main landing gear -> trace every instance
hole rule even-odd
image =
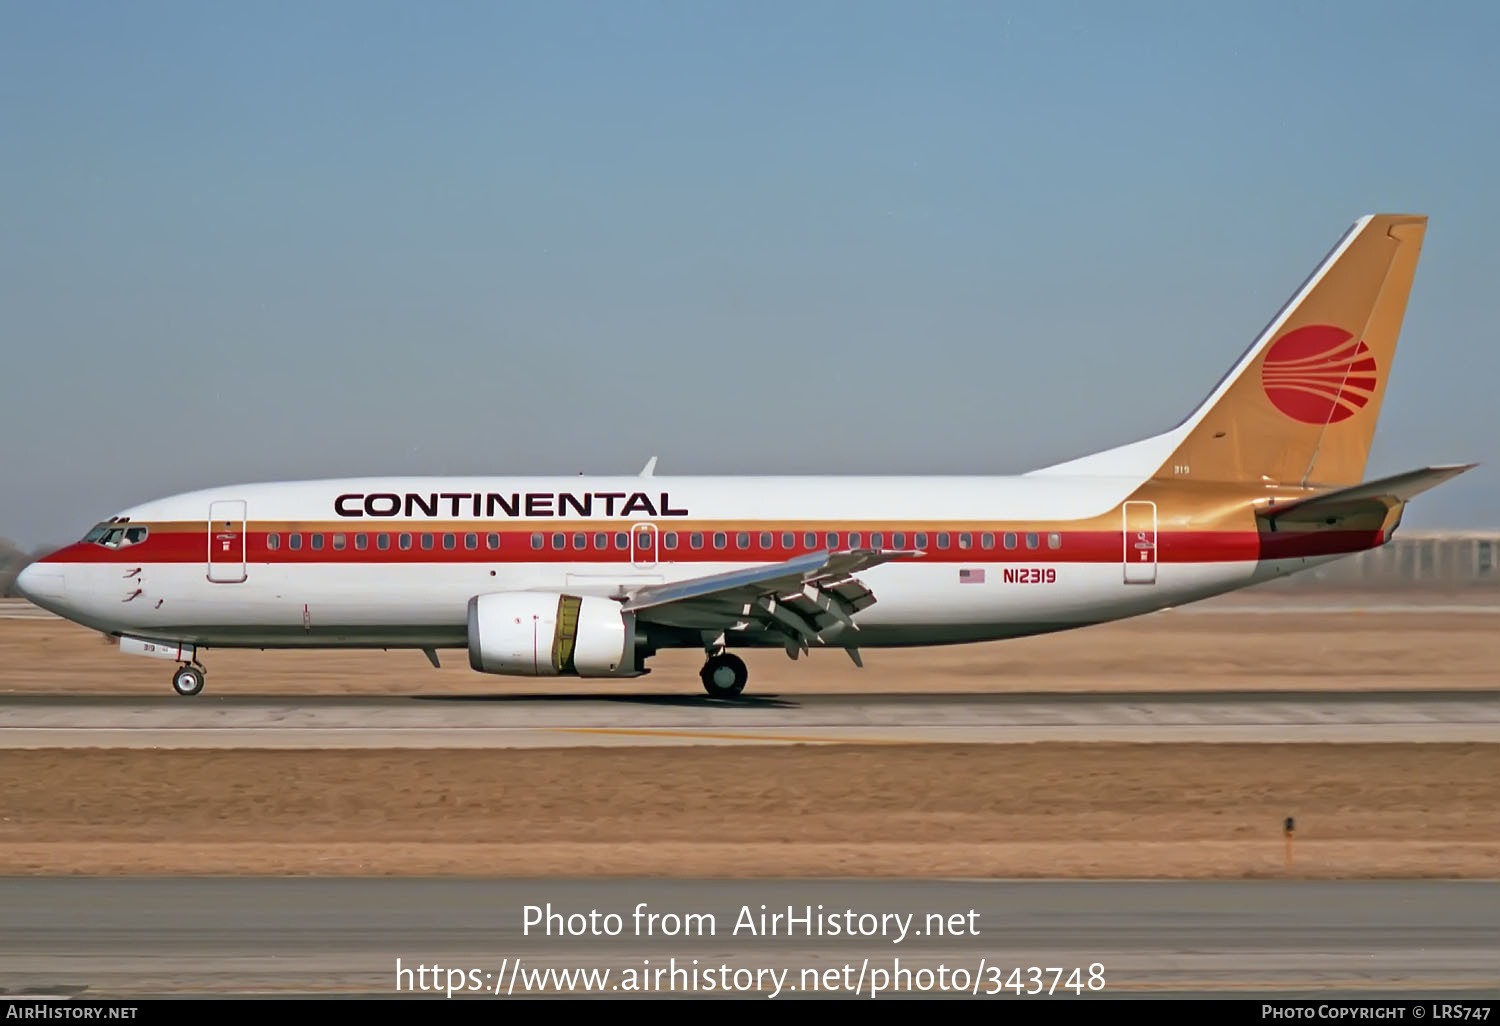
[[[725,651],[709,657],[700,672],[700,677],[705,689],[710,696],[718,698],[731,698],[740,695],[744,688],[748,679],[748,670],[743,660]]]
[[[205,681],[205,674],[203,668],[190,664],[184,664],[174,672],[172,680],[172,687],[179,696],[190,697],[199,694],[203,689]]]

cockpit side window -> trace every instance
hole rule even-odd
[[[85,535],[84,542],[99,544],[104,547],[118,549],[142,543],[150,533],[146,526],[115,523],[98,524]]]

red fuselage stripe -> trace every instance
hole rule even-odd
[[[533,532],[475,530],[471,532],[375,531],[357,532],[246,532],[242,541],[235,533],[215,535],[211,560],[221,563],[355,565],[367,564],[706,563],[778,562],[827,547],[828,534],[837,534],[836,548],[850,547],[850,532],[815,531],[815,545],[805,545],[807,532],[795,531],[794,545],[785,547],[781,530],[772,532],[771,547],[760,547],[761,532],[749,532],[749,548],[737,545],[740,532],[728,531],[722,549],[714,546],[714,532],[704,532],[700,549],[689,544],[693,532],[676,531],[676,546],[668,549],[660,532],[649,549],[631,553],[629,530],[541,531],[542,548],[533,547]],[[1343,554],[1379,547],[1384,541],[1383,532],[1339,530],[1275,533],[1185,530],[1159,532],[1155,539],[1155,561],[1163,563],[1237,562]],[[1049,547],[1048,532],[1035,532],[1038,548],[1028,548],[1026,532],[1018,535],[1015,548],[1003,547],[1004,532],[972,532],[972,546],[959,547],[959,532],[949,532],[948,548],[938,547],[935,532],[928,532],[920,563],[1117,563],[1126,560],[1126,537],[1121,531],[1059,531],[1060,546]],[[82,541],[53,553],[44,560],[52,563],[154,564],[206,563],[210,557],[210,539],[204,532],[162,531],[150,533],[142,543],[117,550]],[[873,547],[872,535],[880,534],[880,548],[918,548],[912,532],[859,530],[859,547]],[[993,533],[993,548],[981,547],[982,533]],[[1134,535],[1130,562],[1138,561]],[[300,540],[300,548],[290,548],[293,533]],[[386,536],[388,548],[379,548],[380,535]],[[403,534],[410,540],[408,549],[400,546]],[[600,534],[608,547],[595,547]],[[335,537],[342,538],[343,548],[335,548]],[[321,539],[321,548],[313,548],[313,538]],[[498,548],[489,548],[491,538],[498,540]],[[573,547],[580,536],[585,548]],[[905,535],[898,545],[893,535]],[[618,548],[619,535],[627,542]]]

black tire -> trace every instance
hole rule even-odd
[[[205,683],[203,672],[192,666],[182,666],[175,671],[172,680],[173,689],[180,697],[191,697],[197,695],[202,691]]]
[[[748,679],[748,670],[744,661],[728,652],[709,658],[700,672],[700,678],[706,691],[710,696],[718,698],[732,698],[742,694]]]

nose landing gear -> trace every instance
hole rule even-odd
[[[172,687],[179,696],[190,697],[199,694],[203,689],[205,681],[205,674],[203,668],[188,664],[184,664],[174,672],[172,680]]]

